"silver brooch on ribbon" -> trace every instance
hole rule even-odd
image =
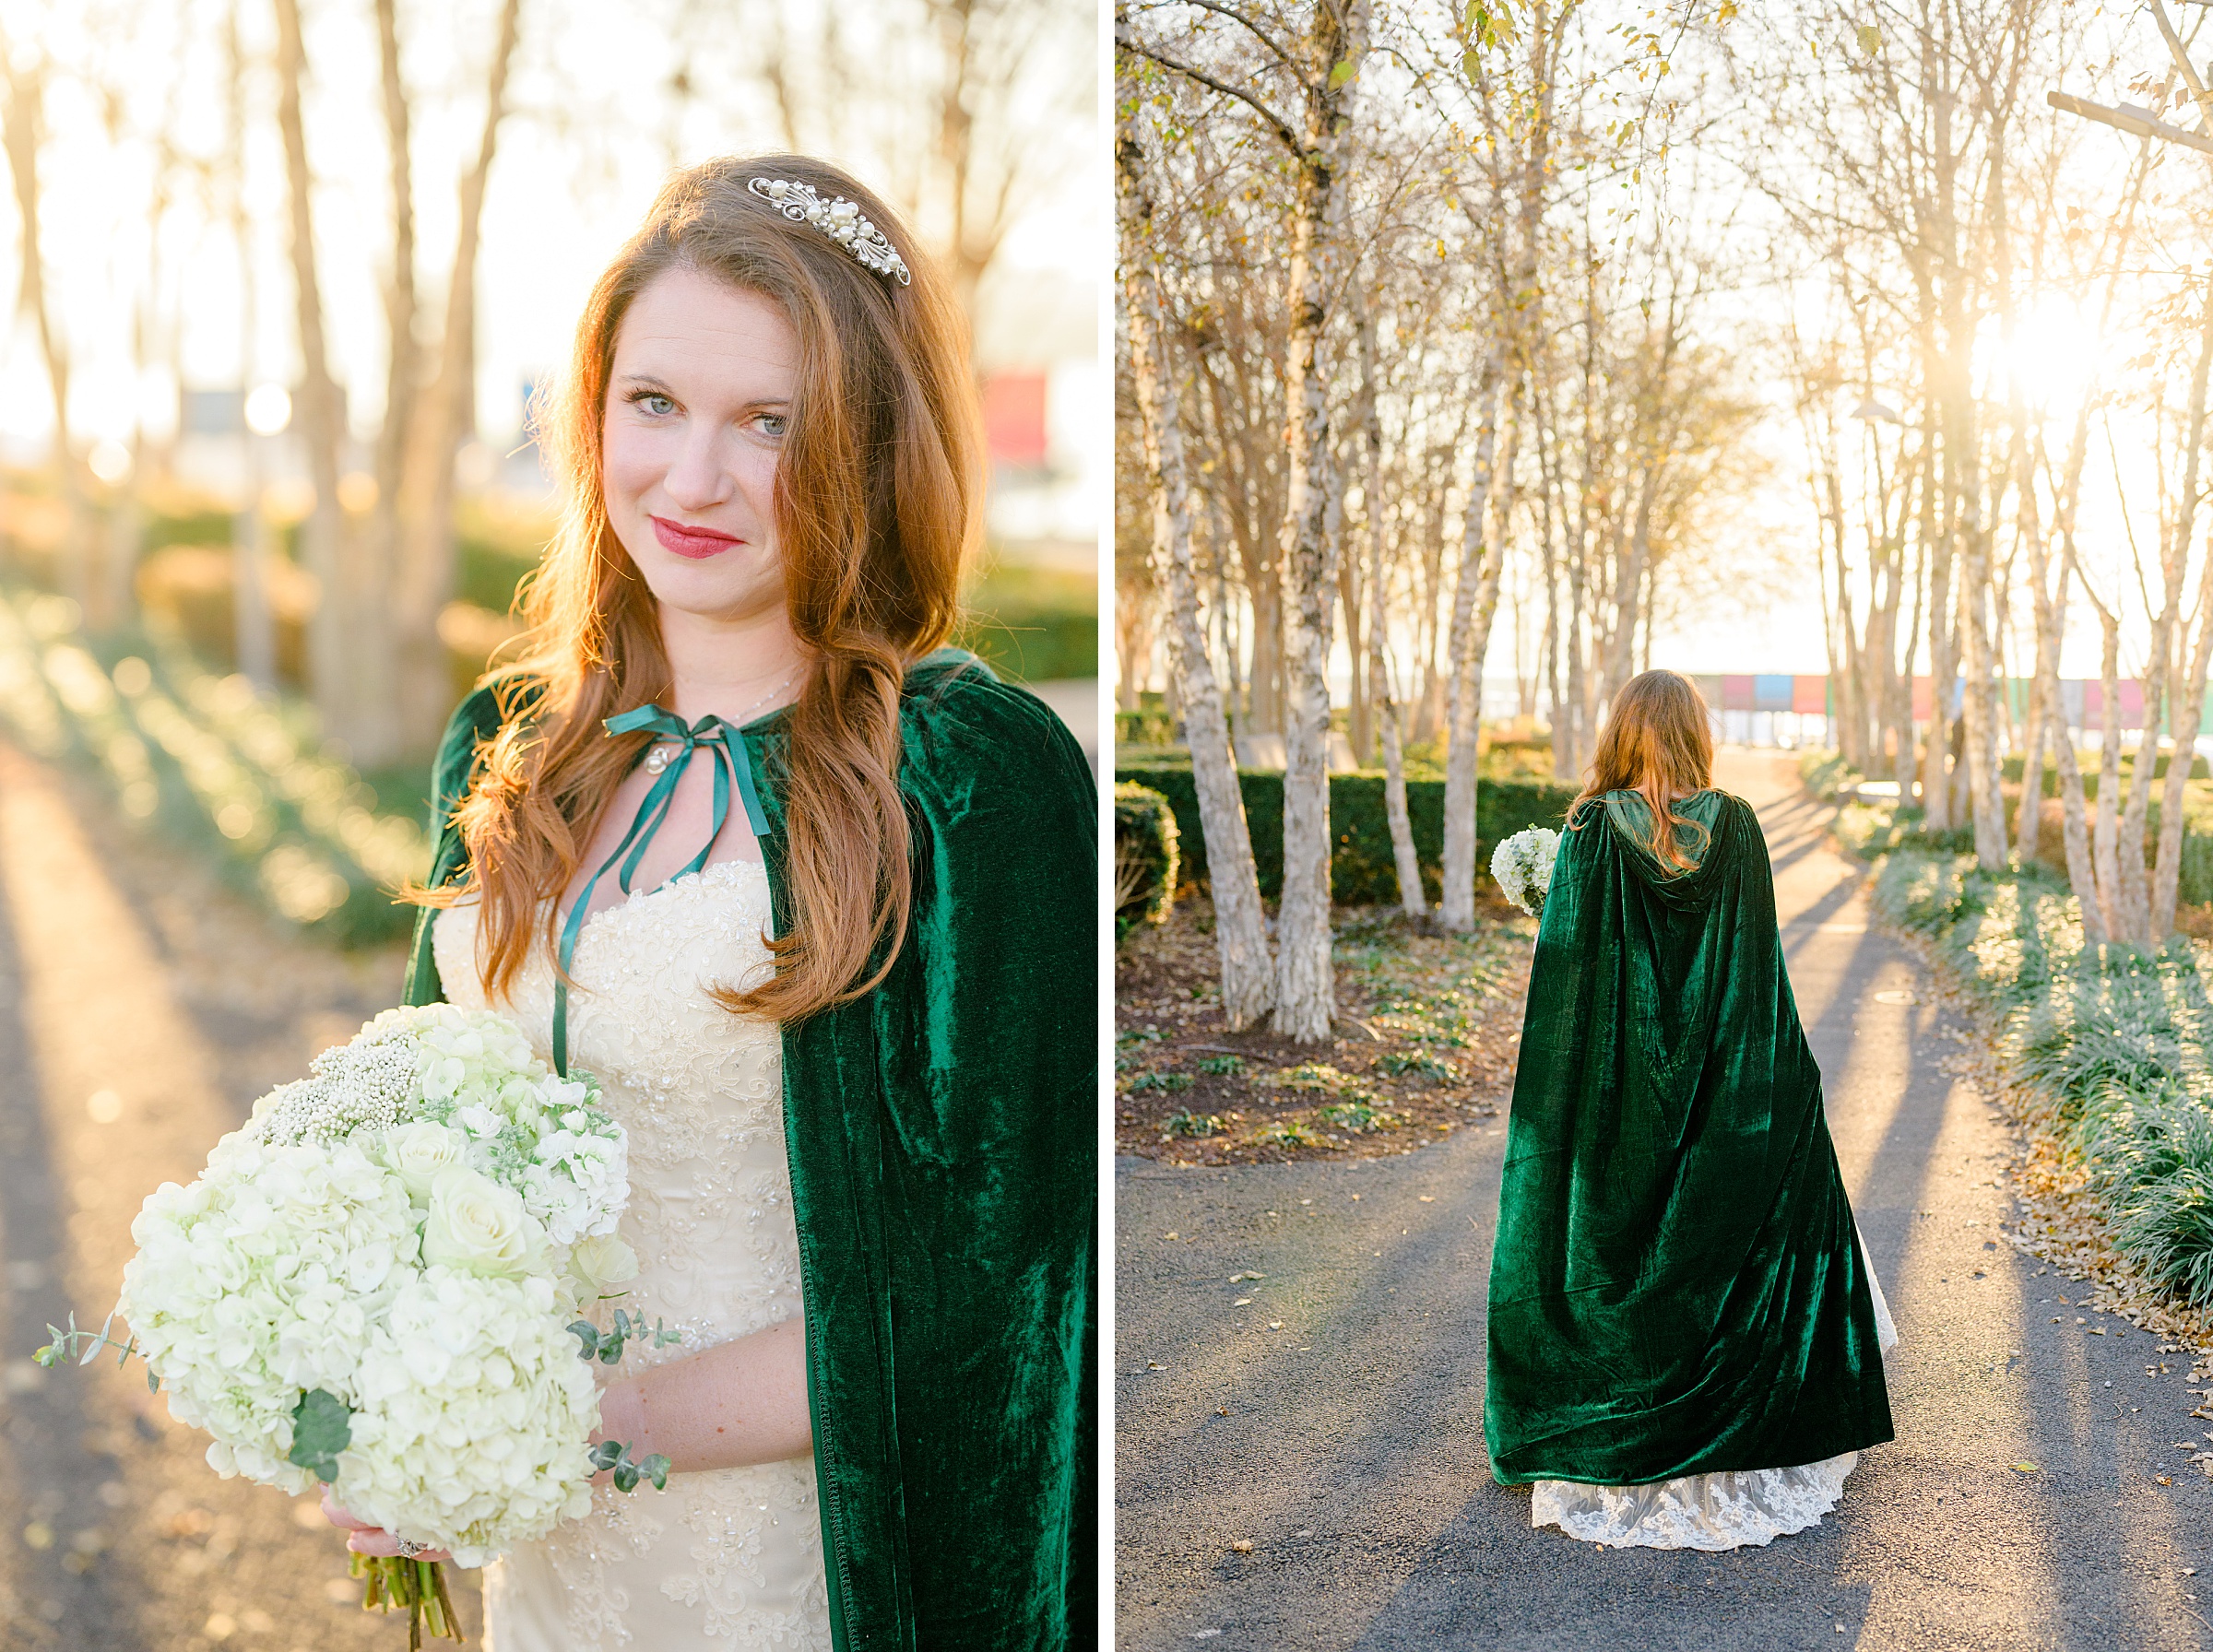
[[[839,196],[824,202],[811,185],[792,181],[752,178],[748,191],[775,206],[789,220],[808,222],[845,247],[861,265],[879,274],[894,277],[901,285],[911,285],[911,275],[902,257],[854,203]]]

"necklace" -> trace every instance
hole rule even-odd
[[[725,720],[733,730],[751,720],[756,712],[784,692],[799,672],[796,667],[787,677],[758,698],[735,719]],[[648,750],[643,765],[648,774],[658,775],[666,770],[680,747],[680,742],[657,740]]]

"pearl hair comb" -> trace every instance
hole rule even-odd
[[[790,220],[809,222],[845,247],[861,265],[879,274],[894,277],[901,285],[911,285],[910,271],[900,255],[854,203],[838,196],[825,203],[811,185],[792,181],[754,178],[749,182],[749,191],[773,204]]]

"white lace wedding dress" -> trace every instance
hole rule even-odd
[[[628,1129],[633,1198],[620,1231],[642,1261],[627,1302],[683,1334],[680,1346],[628,1345],[619,1370],[628,1374],[799,1316],[801,1280],[786,1155],[779,1034],[773,1025],[739,1019],[706,997],[705,987],[744,984],[766,969],[770,895],[760,863],[728,860],[631,897],[587,918],[574,952],[568,1028],[571,1062],[599,1079],[608,1108]],[[596,1490],[593,1514],[498,1562],[485,1571],[486,1652],[584,1652],[587,1649],[775,1648],[777,1652],[825,1652],[832,1646],[812,1457],[759,1466],[671,1475],[666,1492]],[[470,903],[440,913],[433,930],[434,959],[449,999],[470,1008],[487,1008],[476,965],[477,908]],[[532,948],[510,1001],[491,1006],[520,1024],[541,1056],[550,1059],[552,975],[541,951]]]
[[[1686,1476],[1663,1482],[1631,1486],[1604,1486],[1540,1479],[1532,1484],[1532,1526],[1557,1525],[1570,1537],[1607,1546],[1721,1551],[1768,1544],[1776,1538],[1814,1527],[1837,1503],[1859,1454],[1851,1452],[1807,1465]],[[1887,1353],[1897,1341],[1897,1330],[1862,1237],[1859,1246],[1873,1296],[1879,1351]]]

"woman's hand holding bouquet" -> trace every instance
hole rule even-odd
[[[408,1610],[412,1633],[457,1635],[437,1559],[472,1567],[589,1510],[594,1473],[609,1470],[620,1490],[666,1482],[666,1458],[632,1459],[620,1443],[596,1440],[600,1408],[591,1362],[615,1363],[628,1339],[676,1340],[619,1309],[607,1332],[580,1314],[637,1271],[637,1258],[614,1233],[629,1195],[625,1134],[598,1105],[595,1080],[556,1077],[504,1017],[441,1004],[388,1011],[313,1063],[314,1076],[264,1096],[245,1127],[221,1139],[191,1186],[165,1184],[144,1202],[118,1307],[155,1387],[167,1386],[172,1414],[211,1434],[210,1465],[299,1493],[320,1485],[326,1514],[352,1530],[368,1605]],[[77,1331],[73,1316],[38,1357],[46,1364],[116,1344],[106,1334]]]

